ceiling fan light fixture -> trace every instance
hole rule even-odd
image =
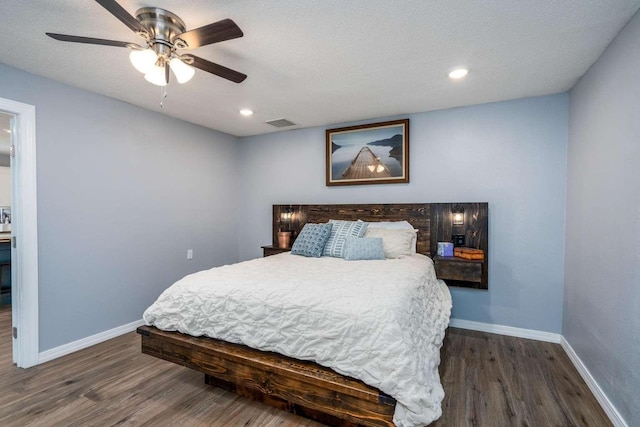
[[[181,84],[188,82],[193,77],[195,73],[195,69],[182,61],[178,58],[175,57],[170,60],[169,65],[176,77],[177,81]]]
[[[165,69],[162,67],[154,65],[151,71],[145,74],[145,79],[149,82],[155,85],[160,86],[166,86],[167,82],[165,76]]]
[[[180,83],[184,83],[194,76],[195,68],[236,83],[241,83],[246,79],[247,75],[193,55],[181,56],[176,50],[192,49],[241,37],[245,34],[232,19],[225,19],[187,31],[186,26],[180,17],[169,11],[158,7],[143,7],[137,11],[135,17],[130,14],[115,0],[96,0],[101,6],[135,33],[145,39],[146,47],[135,43],[98,38],[52,33],[47,32],[46,35],[58,41],[125,48],[130,49],[130,60],[136,69],[143,73],[146,79],[154,84],[164,86],[168,85],[170,70],[172,70]],[[156,65],[164,68],[164,78],[161,77]],[[170,61],[175,57],[177,61]]]
[[[129,56],[131,62],[134,67],[140,72],[144,74],[151,72],[156,63],[157,59],[157,55],[154,50],[150,49],[146,49],[144,50],[132,50]]]

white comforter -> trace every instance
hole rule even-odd
[[[409,258],[378,261],[348,261],[332,257],[307,258],[286,253],[198,272],[185,277],[163,292],[156,302],[143,313],[146,323],[167,331],[178,331],[195,336],[203,335],[263,350],[268,350],[299,359],[311,360],[376,387],[397,400],[393,421],[398,427],[427,425],[441,416],[441,402],[444,396],[438,372],[439,352],[450,317],[451,297],[444,282],[436,280],[432,260],[419,254]]]

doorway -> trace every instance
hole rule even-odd
[[[12,246],[11,241],[10,218],[12,186],[11,165],[12,128],[13,114],[0,112],[0,320],[2,341],[0,345],[2,352],[0,360],[8,361],[10,353],[14,361],[12,350],[12,303]],[[7,219],[9,223],[5,226],[2,216],[5,211],[9,213]]]
[[[11,240],[10,223],[11,189],[10,153],[11,139],[10,132],[12,115],[0,113],[0,364],[3,368],[12,362],[11,313]],[[3,214],[6,214],[7,226],[3,220]]]
[[[39,352],[38,301],[37,200],[36,178],[35,111],[34,106],[6,99],[0,97],[0,113],[9,117],[9,129],[0,131],[10,135],[11,208],[10,213],[11,288],[12,360],[18,367],[27,368],[38,364]]]
[[[11,142],[11,122],[14,116],[4,113],[0,113],[0,308],[3,312],[7,312],[11,304],[11,233],[10,229],[11,225],[11,191],[12,193],[10,164],[11,162],[10,152]]]

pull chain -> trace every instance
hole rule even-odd
[[[167,96],[166,86],[161,86],[160,89],[160,108],[163,109],[164,107],[164,100]]]

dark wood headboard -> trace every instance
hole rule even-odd
[[[292,220],[289,227],[293,233],[293,240],[298,235],[305,223],[324,223],[330,219],[343,220],[360,220],[368,222],[393,221],[407,220],[417,231],[417,252],[429,256],[431,252],[430,222],[431,218],[430,209],[430,204],[420,203],[413,204],[346,204],[324,205],[273,205],[273,228],[273,245],[277,246],[278,241],[277,234],[283,227],[283,223],[280,221],[281,213],[288,209],[293,209]]]
[[[417,231],[417,252],[432,257],[436,254],[438,242],[450,242],[454,235],[463,235],[465,240],[464,246],[484,250],[484,260],[480,261],[482,265],[481,276],[472,283],[459,280],[451,280],[451,276],[446,278],[447,283],[454,286],[462,286],[488,290],[488,203],[401,203],[397,204],[339,204],[317,205],[273,205],[272,228],[272,245],[278,246],[277,232],[287,227],[292,233],[293,242],[306,222],[323,223],[330,219],[345,220],[361,220],[369,222],[390,221],[408,221]],[[463,223],[458,225],[453,224],[452,217],[453,210],[460,207],[464,210]],[[290,223],[283,223],[281,214],[289,211],[291,219]],[[455,267],[464,269],[470,265],[463,262]],[[436,271],[444,273],[438,269],[440,261],[436,261]],[[456,257],[455,261],[460,262]]]

